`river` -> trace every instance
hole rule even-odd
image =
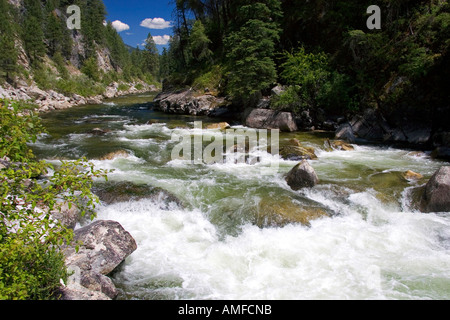
[[[321,181],[315,188],[293,191],[287,184],[283,176],[299,162],[281,160],[266,152],[259,152],[257,164],[227,162],[219,164],[206,164],[172,159],[171,152],[178,142],[170,140],[175,132],[195,135],[195,121],[212,122],[216,120],[198,117],[169,115],[150,110],[153,95],[145,94],[112,99],[102,105],[78,107],[42,115],[48,133],[40,137],[33,147],[38,157],[49,161],[87,157],[99,168],[115,170],[109,176],[110,183],[126,182],[133,185],[163,188],[179,198],[181,203],[168,203],[162,198],[145,199],[100,205],[96,219],[118,221],[136,240],[138,248],[111,277],[120,291],[119,299],[159,300],[190,299],[248,300],[413,299],[450,299],[450,213],[421,214],[414,205],[414,190],[425,183],[439,167],[448,163],[431,159],[428,154],[374,145],[355,145],[353,151],[328,151],[324,143],[329,133],[280,133],[280,144],[294,138],[315,149],[318,159],[310,161]],[[274,211],[295,211],[300,208],[327,213],[307,223],[274,223]],[[409,169],[424,176],[421,180],[406,180],[400,175]],[[119,155],[112,159],[99,160],[107,154],[122,149],[129,155]],[[263,174],[261,169],[272,165],[276,160],[279,168]],[[94,128],[104,129],[104,135],[91,134]],[[218,134],[205,129],[201,134]]]

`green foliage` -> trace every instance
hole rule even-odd
[[[19,299],[52,299],[56,290],[60,285],[60,280],[66,281],[67,273],[61,247],[73,240],[73,233],[53,218],[52,212],[60,210],[63,203],[78,207],[82,215],[95,216],[95,205],[100,201],[91,191],[94,179],[106,177],[107,171],[96,170],[92,164],[83,159],[71,162],[63,162],[57,167],[43,161],[37,161],[28,145],[37,139],[43,130],[38,117],[32,111],[33,107],[7,101],[0,101],[0,157],[6,165],[0,171],[0,299],[14,300]]]
[[[95,82],[91,79],[84,75],[79,76],[72,76],[67,79],[61,79],[57,80],[53,88],[58,92],[67,95],[76,94],[80,95],[84,97],[90,97],[99,95],[103,94],[106,88],[104,84]]]
[[[130,86],[124,83],[120,83],[122,84],[119,84],[118,89],[120,91],[125,91],[129,89],[130,87]]]
[[[97,82],[100,81],[100,72],[98,68],[97,61],[94,57],[91,57],[84,61],[81,71],[91,79]]]
[[[322,87],[328,80],[330,73],[328,70],[328,57],[323,53],[306,53],[305,48],[300,48],[295,54],[289,53],[286,54],[286,62],[282,64],[281,78],[289,85],[295,85],[299,86],[298,94],[301,100],[301,104],[307,106],[316,106],[316,99]]]
[[[17,70],[17,57],[18,53],[15,47],[14,35],[13,20],[9,12],[9,3],[5,0],[0,0],[0,66],[0,79],[10,80]]]
[[[244,3],[239,9],[239,24],[235,31],[230,33],[225,40],[226,46],[228,48],[227,57],[229,67],[228,82],[228,89],[230,94],[235,98],[244,102],[244,103],[253,101],[262,90],[267,88],[276,81],[277,77],[276,66],[273,58],[275,51],[275,42],[279,40],[279,34],[280,30],[276,21],[280,14],[280,1],[255,2],[249,1],[249,3]]]
[[[348,76],[331,69],[328,56],[322,52],[316,53],[309,53],[302,47],[296,53],[285,53],[285,61],[281,66],[281,77],[289,88],[273,99],[272,107],[276,109],[281,109],[298,113],[303,110],[309,108],[316,108],[320,107],[330,112],[345,112],[349,110],[355,111],[356,107],[353,100],[353,88],[350,80]]]
[[[156,46],[155,42],[151,34],[149,33],[147,38],[146,40],[145,49],[146,49],[143,53],[143,59],[144,73],[149,73],[154,76],[157,76],[159,73],[159,53],[156,47]]]
[[[198,90],[203,90],[207,88],[213,93],[220,93],[221,89],[221,84],[224,78],[224,68],[220,65],[216,65],[212,67],[211,66],[211,70],[198,76],[193,82],[193,87]]]
[[[271,107],[276,110],[284,111],[288,111],[296,113],[300,113],[303,110],[299,94],[300,88],[301,87],[292,85],[287,87],[285,91],[274,97],[271,102]]]
[[[194,24],[192,28],[189,40],[190,48],[193,59],[196,63],[205,63],[210,62],[213,54],[209,47],[211,41],[205,33],[205,28],[201,21],[197,20]]]
[[[42,9],[40,1],[36,0],[25,0],[24,5],[26,13],[23,18],[22,37],[25,49],[32,62],[36,62],[45,55],[46,51],[46,47],[44,41],[43,20],[44,22]]]

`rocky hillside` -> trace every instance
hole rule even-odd
[[[68,3],[62,0],[43,1],[37,0],[0,0],[0,44],[2,48],[0,55],[0,98],[25,99],[35,99],[43,109],[61,108],[68,104],[74,104],[98,102],[102,97],[111,97],[119,94],[155,90],[158,86],[157,75],[144,67],[149,57],[148,52],[139,50],[130,51],[116,31],[105,17],[106,11],[103,2],[99,0],[77,2],[81,11],[80,29],[70,29],[67,22],[73,12],[67,11]]]

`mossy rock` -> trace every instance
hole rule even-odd
[[[299,140],[295,139],[291,139],[288,143],[280,148],[280,154],[283,159],[288,160],[296,161],[307,160],[317,160],[318,158],[315,153],[315,149],[311,147],[305,147],[301,144]]]
[[[327,139],[324,144],[327,151],[339,150],[340,151],[354,151],[354,146],[344,141],[340,140],[336,140],[332,141],[329,139]]]
[[[309,227],[311,221],[322,218],[331,216],[326,210],[317,206],[306,205],[304,206],[295,203],[288,197],[274,199],[272,198],[265,198],[260,201],[257,208],[258,212],[257,220],[256,224],[261,227],[281,227],[290,224],[301,224]]]
[[[92,190],[94,194],[96,194],[102,202],[109,205],[110,204],[147,199],[154,201],[156,203],[160,204],[161,209],[167,209],[170,203],[174,203],[183,208],[183,202],[177,197],[164,189],[147,185],[140,185],[129,182],[108,182],[106,183],[97,183]]]

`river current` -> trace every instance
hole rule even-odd
[[[315,148],[318,159],[310,161],[321,181],[315,188],[292,191],[283,177],[299,162],[282,160],[276,155],[257,150],[258,163],[193,164],[188,161],[172,159],[171,152],[177,143],[171,140],[173,133],[215,135],[218,131],[194,129],[195,121],[210,123],[214,120],[200,117],[168,115],[151,110],[152,94],[114,98],[101,105],[72,108],[43,115],[43,121],[49,133],[40,137],[33,147],[38,157],[54,162],[86,157],[98,168],[115,170],[109,176],[109,182],[161,188],[176,196],[182,204],[156,198],[125,201],[99,205],[97,219],[118,221],[136,240],[138,248],[111,277],[120,291],[119,299],[161,300],[188,299],[248,300],[413,299],[450,299],[450,212],[421,214],[414,203],[417,188],[424,185],[436,170],[450,163],[434,160],[426,153],[375,145],[354,145],[354,151],[327,150],[325,140],[333,137],[324,132],[280,134],[280,145],[296,137],[303,145]],[[287,203],[289,211],[306,208],[328,213],[308,223],[271,223],[269,212]],[[421,174],[424,178],[407,180],[401,174],[408,170]],[[260,169],[271,166],[275,161],[280,167],[264,175]],[[119,150],[125,151],[109,159],[100,160],[106,155]],[[96,128],[102,129],[102,134],[94,134]]]

